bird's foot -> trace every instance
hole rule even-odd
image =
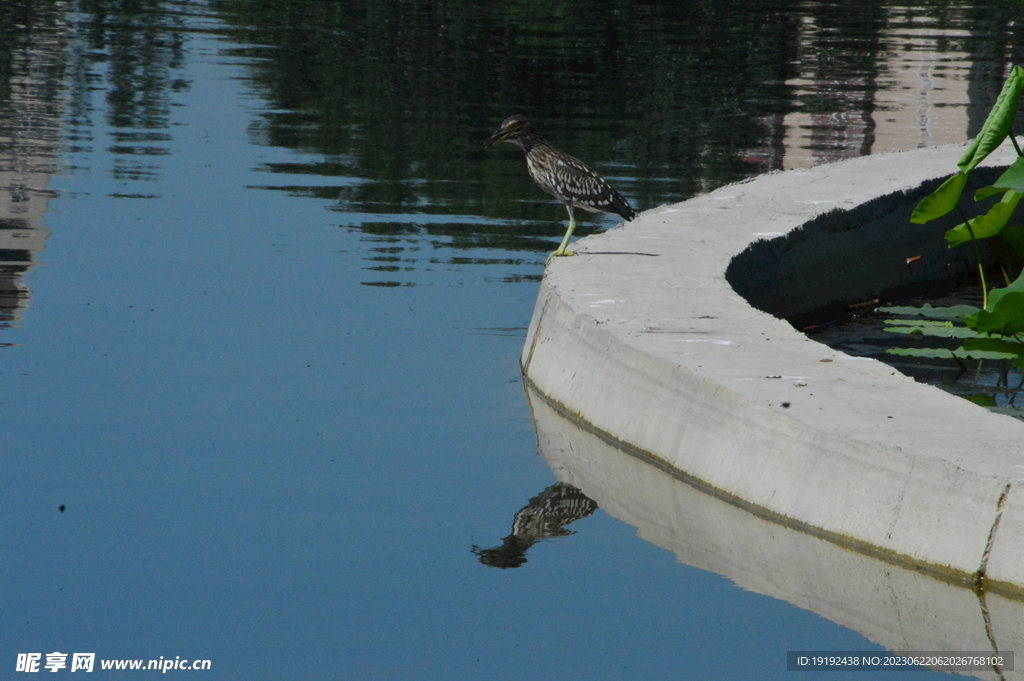
[[[549,264],[553,258],[558,257],[573,256],[577,255],[576,252],[568,251],[556,250],[549,255],[545,263],[545,265]]]

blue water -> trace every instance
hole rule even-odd
[[[786,603],[736,588],[727,579],[683,565],[601,511],[572,525],[575,535],[538,543],[518,570],[483,567],[470,549],[500,544],[516,511],[555,479],[540,457],[517,364],[546,252],[558,242],[562,209],[531,188],[514,150],[477,149],[502,116],[470,107],[476,127],[458,129],[454,164],[465,166],[448,190],[442,168],[394,181],[355,176],[342,147],[328,153],[265,135],[268,120],[295,115],[283,129],[303,132],[302,111],[270,97],[254,78],[272,48],[234,42],[216,3],[165,3],[157,33],[170,53],[165,88],[124,115],[117,98],[147,74],[119,81],[114,61],[88,39],[89,8],[71,17],[64,49],[92,74],[57,97],[62,148],[50,161],[58,167],[44,221],[51,233],[21,280],[31,293],[18,318],[0,332],[0,470],[0,677],[11,677],[19,653],[95,652],[98,659],[209,659],[203,679],[705,679],[785,679],[786,650],[878,650],[861,635]],[[674,184],[669,166],[631,162],[627,143],[601,166],[641,209],[763,168],[727,157],[727,170]],[[141,678],[154,672],[101,672],[97,678]],[[412,147],[421,126],[410,120],[404,139]],[[816,675],[816,679],[869,678],[862,673]],[[583,226],[592,231],[616,224],[600,217]],[[577,146],[601,149],[601,136]]]

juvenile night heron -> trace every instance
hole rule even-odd
[[[608,182],[581,161],[552,147],[541,137],[528,119],[521,115],[514,115],[505,120],[499,129],[485,142],[485,149],[498,142],[507,141],[519,147],[525,154],[529,174],[537,185],[565,205],[570,219],[568,228],[559,247],[548,257],[575,255],[566,249],[575,227],[574,208],[578,207],[591,212],[603,212],[617,215],[630,221],[637,215],[626,199],[613,189]]]

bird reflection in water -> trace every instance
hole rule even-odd
[[[505,569],[519,567],[527,562],[526,553],[531,546],[544,539],[571,535],[576,533],[565,529],[566,525],[591,515],[599,506],[574,486],[564,483],[556,483],[529,500],[528,504],[514,515],[512,533],[503,539],[501,546],[486,549],[473,545],[472,551],[483,565]]]

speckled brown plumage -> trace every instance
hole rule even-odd
[[[575,226],[573,209],[578,207],[591,212],[604,212],[617,215],[630,221],[637,216],[629,202],[610,186],[608,182],[580,160],[550,146],[539,134],[527,118],[519,114],[505,120],[500,128],[488,140],[485,146],[489,147],[497,142],[506,141],[518,146],[525,154],[529,174],[539,187],[566,205],[570,218],[569,228],[559,248],[551,255],[571,255],[565,248]]]

